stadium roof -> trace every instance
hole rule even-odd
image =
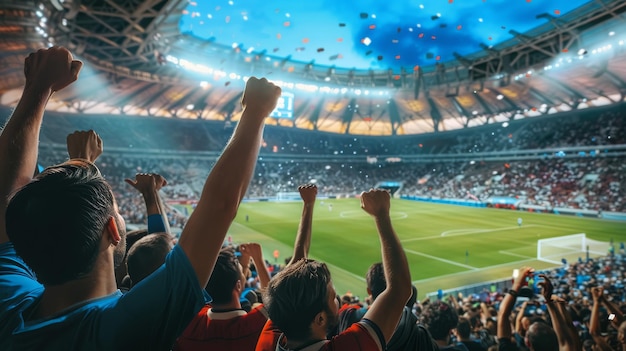
[[[626,91],[625,2],[616,0],[574,1],[520,1],[488,0],[471,6],[457,1],[423,1],[423,10],[418,2],[397,2],[380,5],[366,0],[357,8],[347,2],[280,2],[242,1],[194,2],[178,0],[82,0],[20,1],[0,0],[0,46],[2,53],[1,104],[14,105],[22,82],[22,62],[27,53],[44,45],[65,45],[87,63],[79,81],[74,87],[57,95],[50,107],[59,111],[149,115],[237,121],[240,111],[238,103],[246,75],[267,76],[295,94],[294,119],[272,119],[269,123],[332,132],[377,135],[410,134],[449,130],[622,102]]]

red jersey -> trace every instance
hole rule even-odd
[[[243,310],[237,310],[226,312],[212,312],[208,305],[201,310],[187,327],[181,336],[177,340],[173,350],[182,351],[237,350],[254,350],[256,344],[260,334],[267,320],[266,315],[261,311],[262,305],[253,309],[248,313]]]
[[[355,323],[343,332],[329,340],[324,341],[313,344],[302,349],[299,351],[339,351],[343,350],[366,351],[378,351],[382,350],[382,344],[373,328],[369,325],[371,321],[362,321],[364,322]],[[268,320],[263,330],[256,346],[256,351],[289,351],[283,345],[284,337],[278,328],[269,320]]]

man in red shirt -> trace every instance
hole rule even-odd
[[[247,313],[241,306],[240,299],[246,280],[240,261],[248,268],[251,258],[255,262],[262,289],[266,287],[270,279],[262,254],[261,246],[256,243],[240,244],[241,257],[238,261],[232,249],[223,249],[219,255],[213,272],[205,289],[213,299],[210,306],[206,306],[200,311],[178,339],[173,350],[181,351],[210,350],[253,350],[260,334],[267,320],[267,313],[262,305],[257,306]]]
[[[389,213],[390,205],[390,193],[384,190],[371,190],[361,194],[361,207],[369,214],[374,217],[380,238],[387,286],[365,314],[364,318],[330,340],[326,339],[327,332],[336,326],[338,314],[336,295],[328,268],[324,263],[306,259],[310,240],[310,227],[307,236],[298,235],[294,252],[294,258],[286,268],[275,276],[264,293],[263,299],[271,321],[267,323],[256,346],[256,351],[293,350],[307,351],[330,350],[385,350],[387,342],[391,339],[404,307],[411,294],[411,280],[406,256],[392,227]]]

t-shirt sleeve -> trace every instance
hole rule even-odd
[[[8,242],[0,244],[0,322],[0,338],[7,337],[16,326],[17,321],[13,317],[15,308],[27,298],[35,298],[43,292],[43,286],[36,280],[36,276],[17,254],[11,242]]]
[[[256,346],[255,351],[275,351],[277,342],[282,332],[268,319],[260,335]]]
[[[379,329],[377,325],[367,319],[363,319],[362,321],[353,324],[347,329],[334,338],[332,338],[330,342],[325,345],[325,350],[331,350],[335,351],[346,350],[377,351],[383,350],[385,348],[384,343],[381,343],[380,338],[376,329]]]
[[[161,214],[153,214],[148,216],[147,225],[148,229],[148,233],[152,234],[150,233],[166,232],[165,224],[165,220]]]
[[[119,299],[115,306],[104,311],[101,326],[101,335],[109,335],[105,343],[111,342],[109,346],[102,349],[128,349],[169,350],[176,339],[205,304],[208,296],[200,286],[192,266],[184,252],[177,244],[166,258],[165,264],[152,274],[135,286],[126,294]]]
[[[35,275],[22,259],[17,254],[11,242],[7,242],[0,245],[0,301],[13,298],[21,293],[39,289],[43,289],[43,286],[37,282]]]

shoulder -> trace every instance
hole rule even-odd
[[[264,327],[265,323],[268,319],[267,311],[263,305],[258,305],[248,312],[243,318],[248,321],[255,321],[259,322]]]
[[[352,325],[338,335],[333,338],[321,350],[382,350],[383,347],[376,330],[377,326],[368,320],[364,320]]]
[[[44,290],[43,286],[37,282],[34,274],[16,253],[11,242],[7,242],[0,245],[0,320],[3,321],[0,325],[0,340],[4,340],[8,339],[11,332],[19,325],[23,324],[24,317],[22,315],[42,294]]]
[[[272,320],[267,320],[259,337],[257,343],[255,351],[274,351],[276,347],[279,338],[282,333],[271,321]]]

